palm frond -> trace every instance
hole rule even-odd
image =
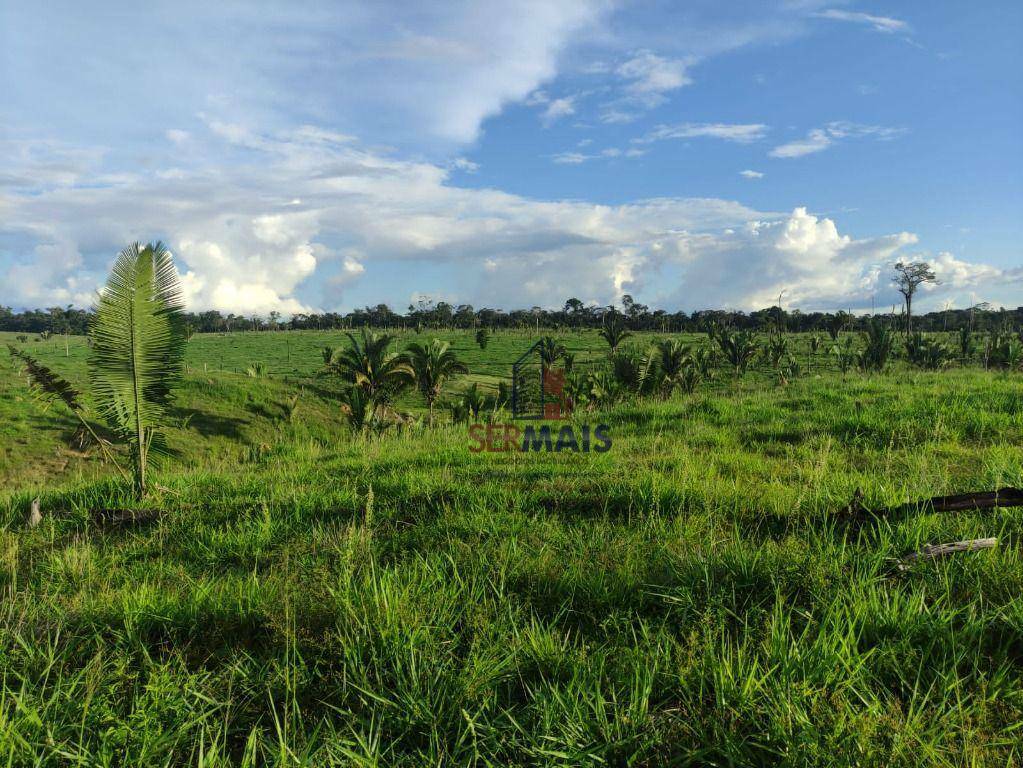
[[[171,391],[180,379],[185,346],[183,308],[177,273],[170,254],[160,242],[143,247],[137,242],[121,252],[99,297],[90,331],[92,346],[89,361],[90,378],[98,411],[116,435],[129,444],[135,465],[137,491],[144,494],[147,457],[151,452],[166,453],[166,443],[162,433]]]

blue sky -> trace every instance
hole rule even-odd
[[[28,3],[0,0],[0,305],[88,304],[117,251],[130,240],[164,239],[176,256],[191,306],[254,313],[344,309],[384,301],[399,309],[423,296],[479,306],[558,306],[570,296],[606,305],[626,293],[665,309],[757,308],[777,301],[808,309],[889,307],[897,298],[890,284],[891,263],[901,258],[930,260],[942,281],[919,302],[927,309],[983,302],[1023,305],[1023,84],[1023,8],[1019,3],[671,2],[567,2],[329,3]]]

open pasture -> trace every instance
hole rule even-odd
[[[345,344],[337,332],[279,333],[193,336],[169,442],[178,454],[157,473],[160,489],[142,506],[160,515],[130,526],[104,522],[94,510],[139,506],[93,452],[68,446],[74,424],[55,409],[42,412],[9,362],[0,366],[0,417],[4,434],[0,584],[4,592],[0,752],[10,765],[752,765],[1009,765],[1021,761],[1023,641],[1022,509],[942,514],[921,510],[873,520],[842,512],[859,489],[869,509],[945,493],[1023,485],[1023,392],[1018,375],[972,368],[842,376],[822,353],[813,372],[783,385],[762,369],[735,383],[724,370],[692,394],[632,399],[575,420],[609,424],[614,446],[608,453],[472,454],[465,424],[356,435],[344,423],[318,349]],[[422,333],[450,339],[471,372],[449,384],[452,392],[474,379],[492,386],[533,336],[498,332],[482,352],[468,332]],[[925,543],[997,536],[997,548],[895,570],[895,560]],[[22,344],[74,382],[84,379],[85,341],[55,339]],[[595,332],[558,334],[579,359],[607,354]],[[23,515],[38,495],[44,521],[28,530]],[[257,378],[243,373],[255,361],[267,367]],[[411,393],[406,407],[423,410]]]

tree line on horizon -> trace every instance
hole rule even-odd
[[[777,305],[750,312],[715,309],[671,313],[661,309],[653,310],[625,295],[620,306],[591,306],[574,297],[567,300],[559,311],[535,307],[508,311],[424,300],[399,314],[383,303],[343,313],[298,313],[286,319],[278,311],[263,315],[242,315],[214,310],[182,313],[189,333],[294,330],[345,330],[364,327],[415,330],[463,329],[526,330],[532,328],[601,329],[609,312],[618,313],[629,331],[704,332],[717,326],[739,330],[767,330],[783,328],[788,332],[822,331],[837,325],[843,330],[866,331],[873,316],[893,317],[893,313],[855,314],[842,310],[833,313],[786,310]],[[934,311],[912,317],[914,330],[929,332],[956,330],[965,327],[978,332],[1023,327],[1023,307],[996,310],[983,303],[971,308]],[[70,306],[14,312],[10,307],[0,306],[0,331],[25,333],[85,335],[93,312]]]

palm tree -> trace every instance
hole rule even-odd
[[[722,330],[717,333],[716,338],[723,353],[728,362],[732,365],[734,373],[737,378],[744,374],[756,354],[758,347],[755,335],[749,331],[732,332]]]
[[[183,310],[178,276],[170,254],[160,242],[143,247],[136,243],[120,252],[97,304],[90,330],[92,345],[89,361],[89,370],[94,399],[101,415],[115,434],[129,446],[135,493],[140,497],[146,493],[148,461],[151,454],[166,453],[167,447],[161,428],[165,426],[171,391],[181,378],[185,341]]]
[[[780,367],[782,362],[788,354],[788,341],[782,334],[773,334],[769,339],[764,351],[764,358],[770,367],[776,369]]]
[[[549,335],[541,338],[537,345],[537,350],[544,368],[549,369],[561,358],[568,353],[566,348]]]
[[[698,375],[693,358],[691,347],[678,340],[665,339],[660,341],[656,346],[656,358],[658,371],[659,385],[665,397],[669,396],[676,387],[680,387],[688,393],[695,385]]]
[[[345,381],[363,390],[368,398],[370,417],[376,414],[377,408],[415,380],[414,372],[404,356],[387,352],[393,339],[390,335],[373,333],[363,327],[360,338],[351,333],[347,333],[352,345],[336,354],[332,367]]]
[[[830,352],[835,355],[837,359],[839,369],[844,376],[853,365],[857,364],[860,353],[856,351],[853,337],[847,335],[841,344],[834,344]]]
[[[890,328],[878,318],[872,318],[863,336],[865,343],[865,347],[862,351],[860,358],[861,367],[865,370],[880,372],[884,369],[893,353],[894,345],[894,337]]]
[[[812,374],[814,359],[821,346],[821,336],[814,334],[809,337],[809,351],[808,355],[809,361],[809,369]]]
[[[624,321],[621,316],[617,312],[611,311],[605,318],[599,333],[600,337],[606,341],[610,348],[610,355],[615,355],[621,342],[632,335],[625,327]]]
[[[830,337],[833,342],[837,342],[843,329],[848,325],[850,319],[848,313],[840,310],[830,317],[827,322],[827,330]]]
[[[363,388],[353,385],[341,393],[340,398],[342,411],[353,429],[361,432],[368,424],[372,416],[372,405],[369,396]]]
[[[434,404],[439,396],[445,380],[451,375],[468,373],[468,367],[459,360],[455,352],[450,347],[450,343],[434,339],[429,346],[416,343],[409,345],[405,356],[414,374],[417,387],[427,403],[430,412],[429,419],[431,427],[433,423]]]
[[[713,367],[716,361],[716,354],[714,350],[706,347],[701,346],[696,348],[692,354],[692,359],[696,370],[700,379],[713,379],[715,374]]]
[[[462,395],[457,404],[464,410],[467,417],[471,417],[474,421],[478,420],[480,412],[486,405],[486,398],[479,392],[477,383],[474,382]]]

